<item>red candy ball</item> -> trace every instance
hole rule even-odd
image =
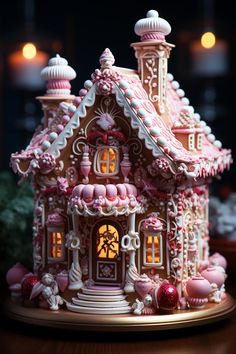
[[[31,298],[30,297],[32,290],[34,286],[39,280],[37,277],[38,276],[30,275],[24,278],[21,284],[21,290],[23,299],[27,300]]]
[[[165,283],[160,286],[157,293],[157,302],[160,309],[167,310],[171,310],[175,308],[176,308],[179,298],[178,292],[175,286],[171,284]]]

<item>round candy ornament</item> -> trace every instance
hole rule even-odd
[[[158,290],[156,296],[157,297],[156,302],[159,308],[163,310],[172,310],[176,308],[179,300],[179,297],[178,292],[175,286],[171,284],[167,283],[165,283],[161,285]]]
[[[29,300],[31,295],[32,290],[35,284],[40,281],[39,280],[38,277],[32,274],[27,275],[23,279],[21,285],[22,296],[24,300]]]

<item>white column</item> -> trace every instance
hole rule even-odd
[[[140,248],[140,241],[138,232],[135,232],[135,213],[131,213],[133,214],[129,214],[128,221],[128,225],[129,229],[128,234],[123,236],[121,243],[122,249],[129,254],[129,266],[126,272],[124,291],[127,293],[130,293],[135,291],[134,287],[134,283],[135,281],[139,276],[135,262],[136,249]]]
[[[79,263],[79,259],[80,239],[78,233],[77,220],[78,216],[74,214],[72,216],[73,224],[73,228],[74,230],[69,232],[67,236],[67,240],[66,245],[72,252],[73,261],[69,272],[69,284],[68,288],[70,289],[77,290],[83,287],[82,277],[82,273],[81,268]]]

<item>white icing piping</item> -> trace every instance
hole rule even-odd
[[[72,137],[74,129],[77,129],[80,125],[80,118],[84,118],[86,116],[87,112],[87,111],[86,107],[90,107],[94,104],[96,96],[96,87],[94,84],[85,97],[64,129],[57,138],[51,145],[47,151],[47,153],[48,153],[56,157],[57,159],[60,155],[60,150],[61,150],[66,147],[68,138]]]
[[[136,213],[140,213],[142,212],[142,208],[140,204],[137,204],[137,206],[131,209],[128,205],[125,207],[121,209],[117,207],[113,207],[109,210],[101,207],[97,208],[96,210],[88,208],[88,206],[84,205],[83,209],[79,209],[77,206],[71,207],[68,208],[68,213],[73,214],[84,216],[106,216],[104,217],[111,216],[115,216],[124,215],[128,216],[129,214]]]
[[[131,125],[133,129],[137,129],[138,131],[138,137],[142,140],[144,140],[145,145],[147,149],[151,150],[154,157],[156,157],[160,155],[166,156],[172,163],[173,166],[175,171],[176,167],[172,160],[170,159],[168,155],[164,154],[164,153],[150,135],[143,124],[140,121],[137,116],[137,115],[130,106],[127,101],[122,92],[116,84],[114,85],[116,90],[115,88],[116,99],[119,106],[123,108],[125,116],[131,118]]]

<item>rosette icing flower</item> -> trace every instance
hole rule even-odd
[[[40,156],[38,160],[39,168],[45,172],[46,171],[50,171],[54,169],[56,165],[56,161],[54,156],[48,153],[44,153],[44,154]]]

